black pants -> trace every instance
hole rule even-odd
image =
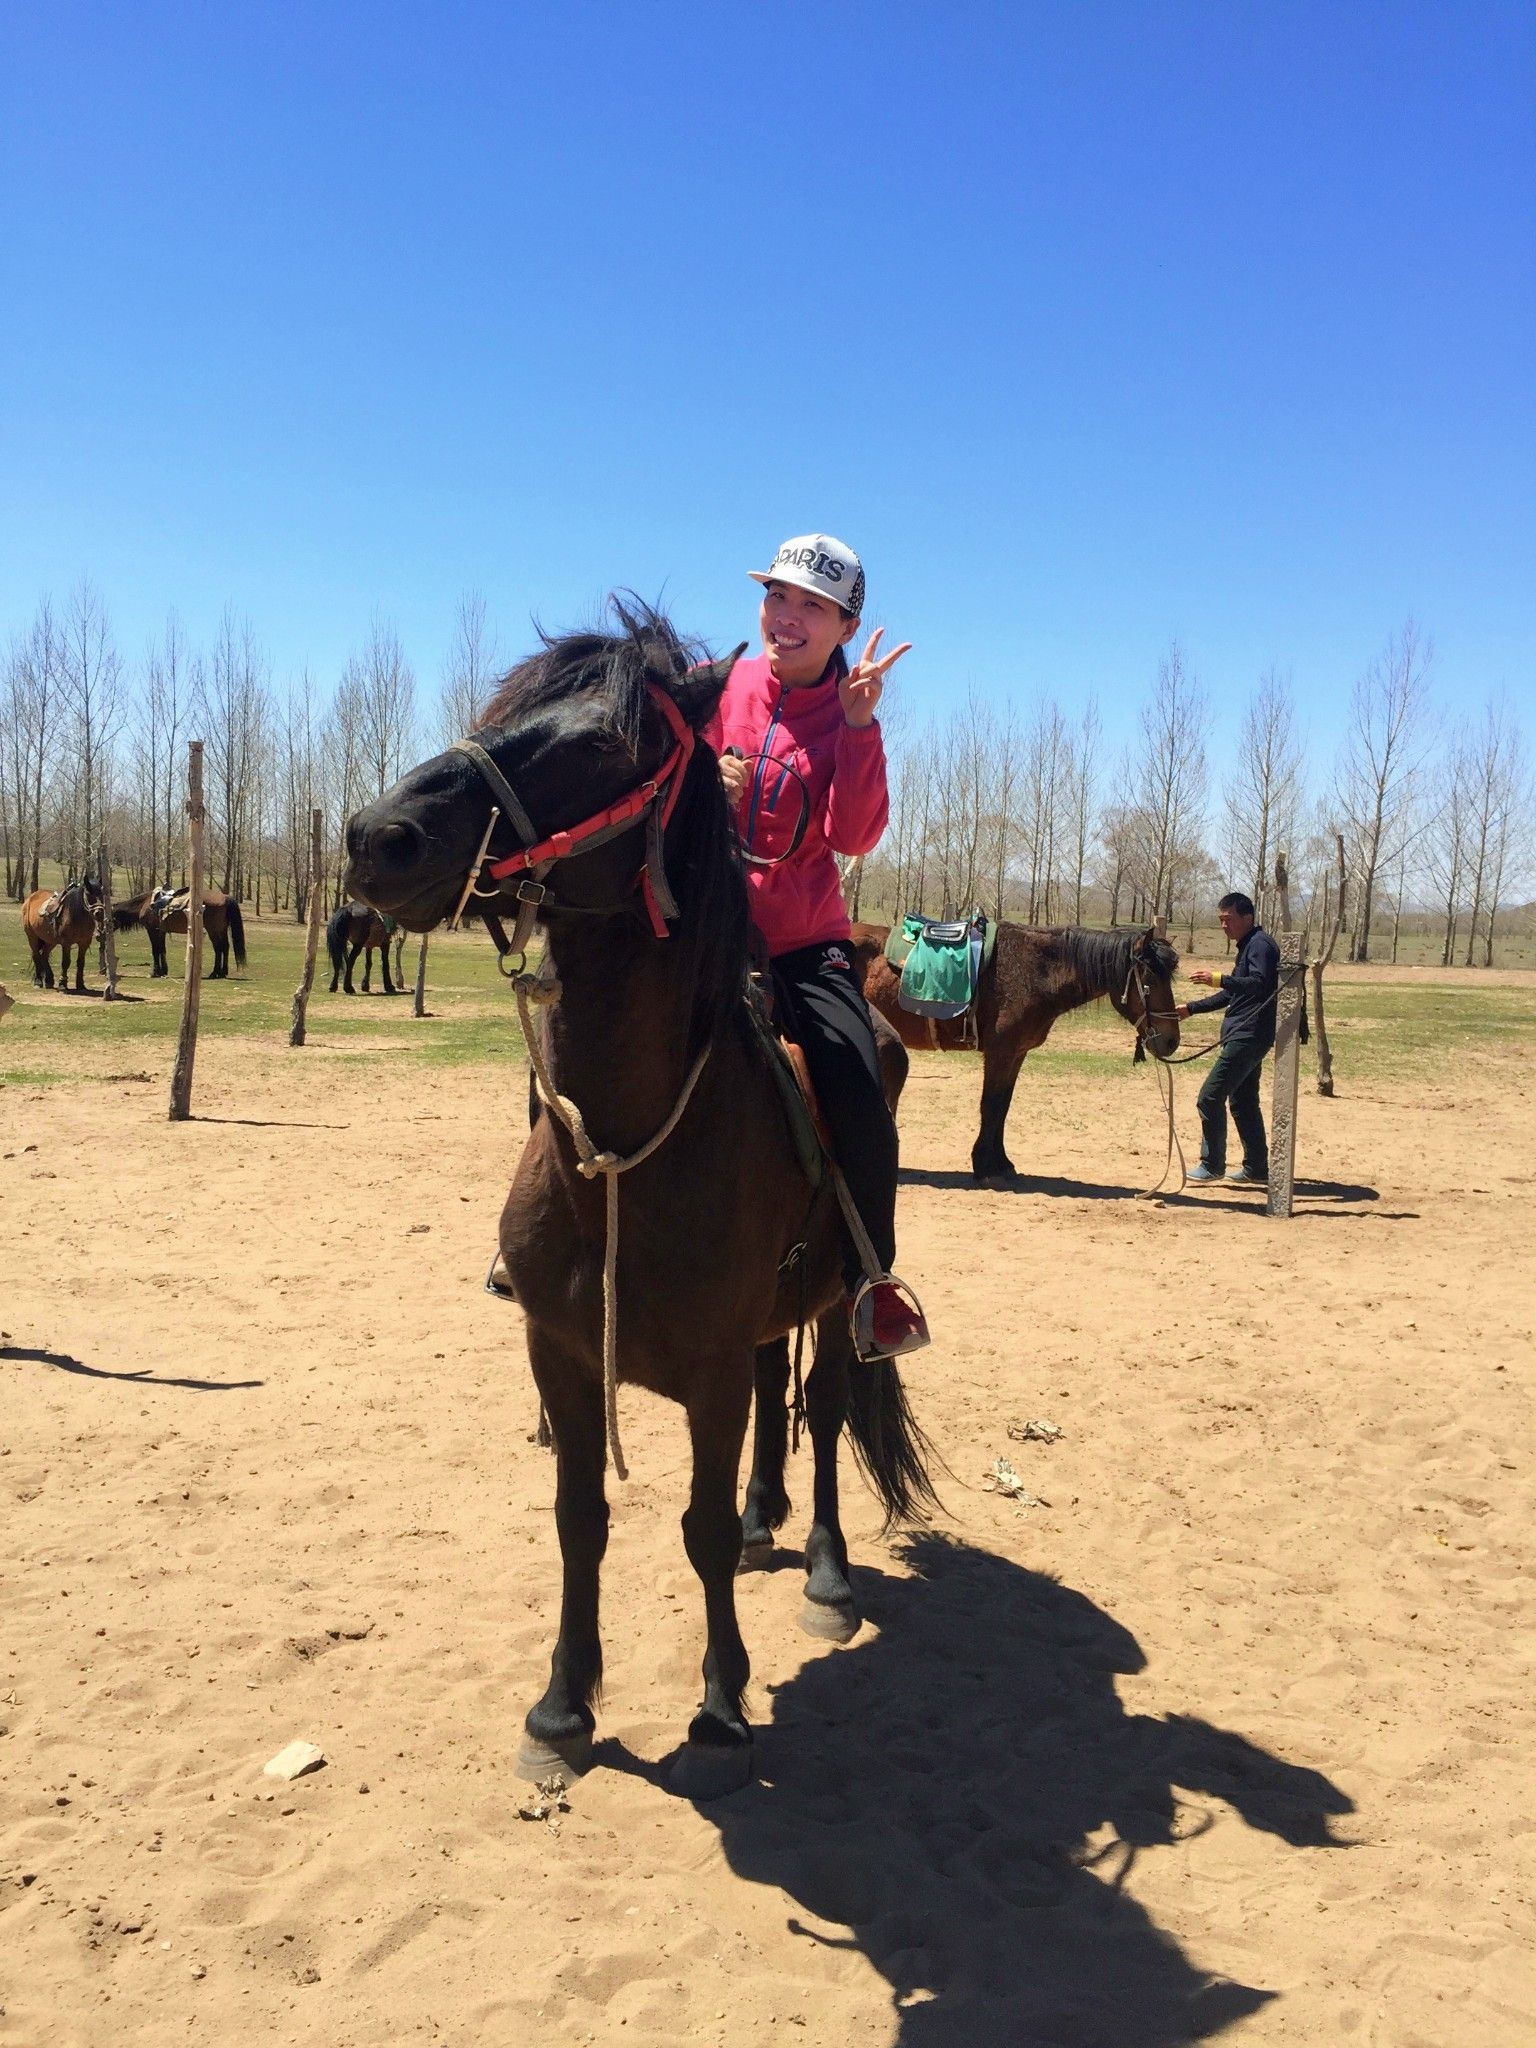
[[[776,957],[772,962],[777,1013],[785,1034],[802,1044],[822,1114],[859,1215],[886,1271],[894,1265],[898,1143],[896,1127],[884,1097],[871,1018],[857,976],[850,944],[832,940]],[[851,1244],[845,1254],[844,1279],[852,1290],[864,1275]]]
[[[1268,1178],[1267,1136],[1260,1101],[1260,1074],[1268,1048],[1263,1042],[1236,1038],[1221,1045],[1196,1102],[1202,1126],[1202,1161],[1215,1175],[1225,1172],[1227,1156],[1227,1108],[1229,1104],[1242,1146],[1243,1166],[1256,1179]]]

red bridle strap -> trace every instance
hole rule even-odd
[[[672,732],[676,745],[654,774],[602,810],[527,847],[489,864],[484,872],[498,882],[520,873],[543,868],[617,835],[648,812],[659,798],[663,797],[659,828],[664,831],[675,809],[697,736],[669,694],[654,684],[648,687],[649,695]],[[639,879],[656,936],[666,936],[666,922],[660,912],[648,858]]]

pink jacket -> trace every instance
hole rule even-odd
[[[850,923],[833,854],[858,855],[872,851],[885,829],[889,810],[883,742],[877,722],[859,729],[846,724],[833,674],[815,686],[785,689],[773,677],[767,655],[738,661],[705,736],[718,753],[735,746],[754,767],[737,812],[744,851],[783,864],[746,867],[752,914],[772,957],[827,940],[849,937]],[[806,824],[800,843],[788,853],[803,816]]]

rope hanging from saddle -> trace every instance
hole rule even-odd
[[[707,1041],[691,1066],[675,1104],[660,1128],[639,1149],[623,1157],[594,1145],[578,1105],[555,1087],[532,1015],[533,1007],[549,1007],[560,999],[561,986],[546,965],[536,973],[520,972],[513,978],[520,1023],[541,1100],[559,1119],[571,1137],[576,1152],[578,1173],[589,1180],[602,1176],[606,1187],[602,1356],[606,1441],[618,1479],[627,1481],[628,1471],[619,1434],[617,1391],[619,1209],[618,1178],[649,1158],[665,1143],[680,1122],[709,1057],[712,1043]]]

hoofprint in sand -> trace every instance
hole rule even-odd
[[[1286,1226],[1225,1190],[1159,1208],[1130,1200],[1161,1154],[1152,1095],[1100,1077],[1028,1096],[1014,1149],[1031,1173],[1009,1194],[969,1185],[974,1073],[919,1056],[903,1107],[902,1267],[920,1286],[938,1341],[907,1373],[916,1409],[948,1461],[951,1522],[927,1537],[885,1539],[850,1473],[848,1526],[866,1628],[842,1650],[803,1637],[795,1565],[739,1582],[759,1735],[757,1784],[709,1807],[672,1797],[664,1773],[697,1697],[701,1606],[678,1532],[688,1454],[681,1416],[630,1390],[605,1585],[606,1687],[595,1770],[560,1796],[512,1775],[522,1713],[541,1688],[559,1598],[550,1459],[529,1441],[535,1412],[518,1319],[478,1284],[519,1141],[523,1083],[514,1065],[443,1070],[212,1039],[200,1050],[195,1121],[168,1126],[159,1047],[139,1080],[4,1090],[0,1670],[0,2042],[39,2044],[727,2043],[1190,2043],[1511,2044],[1534,2039],[1529,1573],[1532,1533],[1530,1210],[1536,1118],[1523,1054],[1464,1060],[1430,1086],[1379,1082],[1303,1112],[1302,1211]],[[262,1765],[295,1737],[324,1750],[325,1767],[276,1783]],[[808,1514],[806,1460],[792,1472],[792,1541]]]

